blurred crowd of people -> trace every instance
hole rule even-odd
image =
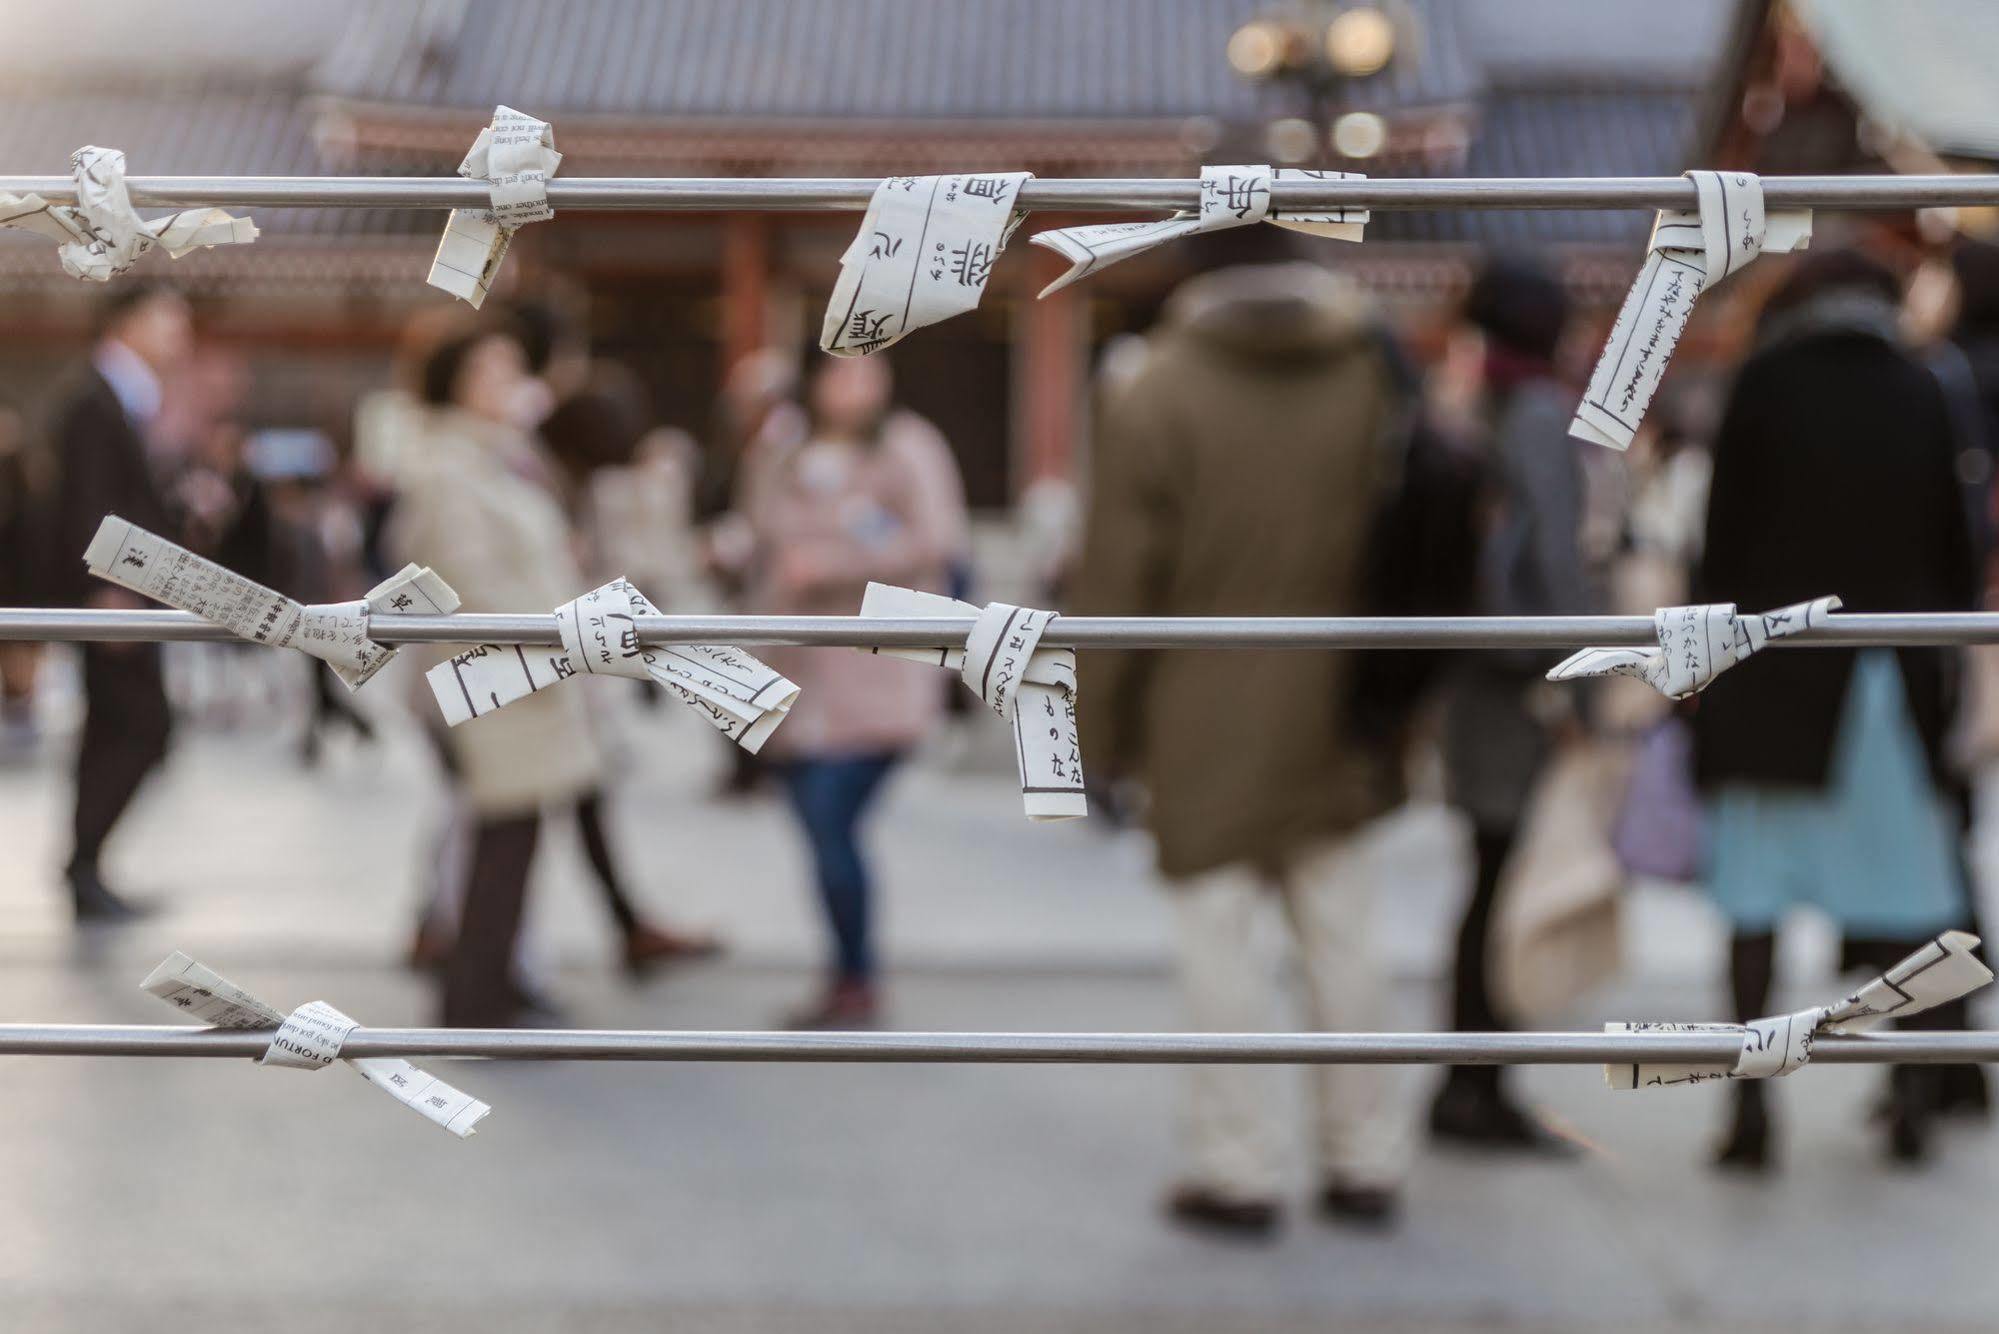
[[[1661,401],[1633,453],[1621,458],[1567,436],[1586,339],[1559,278],[1528,258],[1491,259],[1470,285],[1459,318],[1420,367],[1359,285],[1294,253],[1291,234],[1258,226],[1191,241],[1204,272],[1174,295],[1156,329],[1105,356],[1085,475],[1037,481],[1021,505],[1033,579],[1077,615],[1561,616],[1726,600],[1754,612],[1832,593],[1851,611],[1953,611],[1988,605],[1999,428],[1999,249],[1968,241],[1911,303],[1907,275],[1855,248],[1797,261],[1763,303],[1746,355],[1709,411],[1694,388]],[[1536,1020],[1592,979],[1521,959],[1534,934],[1516,925],[1559,887],[1591,909],[1634,874],[1701,883],[1730,927],[1729,992],[1738,1018],[1769,1012],[1779,927],[1794,906],[1816,907],[1840,929],[1847,965],[1877,968],[1977,914],[1966,844],[1975,767],[1999,752],[1999,669],[1983,654],[1924,648],[1775,654],[1679,707],[1628,681],[1551,687],[1541,651],[1085,654],[1081,714],[1092,789],[1105,816],[1149,828],[1177,925],[1179,977],[1190,1024],[1223,1033],[1269,1027],[1282,979],[1256,946],[1264,914],[1280,916],[1300,964],[1308,1026],[1339,1031],[1408,1026],[1386,1011],[1369,838],[1415,790],[1440,791],[1469,829],[1469,872],[1447,988],[1453,1027],[1488,1032]],[[88,360],[39,417],[0,411],[0,604],[136,608],[76,560],[104,514],[117,513],[307,603],[350,599],[408,559],[433,566],[477,613],[552,608],[621,573],[667,611],[709,605],[777,615],[852,615],[870,579],[965,596],[972,589],[971,526],[952,449],[932,424],[898,405],[888,361],[766,349],[731,367],[703,440],[659,423],[634,368],[598,358],[561,302],[428,314],[410,327],[390,386],[362,401],[343,445],[321,430],[243,430],[241,366],[198,346],[188,303],[171,288],[135,281],[111,289]],[[610,717],[604,692],[554,689],[452,730],[421,700],[450,813],[428,848],[409,958],[439,972],[443,1022],[480,1027],[538,1021],[555,1008],[520,948],[530,869],[550,819],[573,823],[632,972],[715,953],[723,943],[645,903],[619,855]],[[773,649],[764,654],[803,694],[761,757],[733,750],[728,790],[780,790],[807,854],[829,942],[823,979],[789,1023],[861,1027],[883,1013],[866,824],[883,790],[961,694],[924,666],[851,653]],[[1489,1065],[1449,1069],[1419,1118],[1378,1066],[1314,1069],[1318,1207],[1335,1222],[1377,1227],[1394,1217],[1417,1129],[1461,1149],[1557,1156],[1573,1152]],[[83,645],[68,888],[79,922],[124,921],[153,905],[106,882],[103,847],[167,752],[175,721],[157,644]],[[1209,1065],[1189,1075],[1187,1170],[1167,1209],[1187,1224],[1261,1235],[1279,1223],[1286,1132],[1260,1070]],[[1896,1068],[1880,1105],[1890,1156],[1921,1162],[1940,1118],[1987,1112],[1977,1068]],[[39,648],[0,643],[0,747],[32,745]],[[1768,1171],[1778,1155],[1762,1084],[1738,1080],[1721,1165]],[[331,728],[371,737],[370,719],[317,669],[299,750],[313,764]],[[1961,1003],[1923,1021],[1963,1027]]]

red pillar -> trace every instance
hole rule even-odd
[[[1040,478],[1070,476],[1074,466],[1080,414],[1086,409],[1084,374],[1087,334],[1087,309],[1079,286],[1068,287],[1042,300],[1034,295],[1066,270],[1068,263],[1055,254],[1036,248],[1029,251],[1033,261],[1027,268],[1028,289],[1018,333],[1020,426],[1016,439],[1016,493]]]
[[[721,349],[724,374],[744,356],[763,347],[766,337],[770,243],[768,219],[760,214],[732,214],[724,220],[721,263]]]

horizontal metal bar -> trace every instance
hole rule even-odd
[[[1645,616],[1336,618],[1241,617],[1151,618],[1057,616],[1040,642],[1051,647],[1146,649],[1172,648],[1375,649],[1565,648],[1656,644],[1653,620]],[[969,618],[899,619],[849,617],[659,616],[637,618],[638,634],[647,645],[709,644],[847,647],[935,647],[963,645],[973,623]],[[233,640],[229,631],[185,612],[161,610],[0,609],[0,640],[116,642]],[[1961,645],[1999,642],[1999,613],[1837,613],[1822,627],[1770,642],[1780,648]],[[369,636],[384,644],[560,644],[552,614],[463,614],[447,616],[374,615],[369,621]]]
[[[1733,1034],[1506,1033],[824,1032],[356,1028],[342,1044],[342,1057],[460,1057],[505,1060],[581,1060],[695,1062],[784,1062],[1171,1064],[1411,1064],[1574,1065],[1631,1063],[1732,1064],[1740,1050]],[[185,1027],[0,1024],[0,1055],[192,1057],[257,1057],[268,1046],[270,1032]],[[1999,1062],[1999,1032],[1904,1032],[1816,1040],[1812,1061],[1843,1064]]]
[[[1277,182],[1271,195],[1279,208],[1456,209],[1645,209],[1697,207],[1694,186],[1682,176],[1616,178],[1447,178]],[[481,208],[490,202],[485,183],[452,177],[146,177],[126,179],[135,204],[154,206]],[[879,178],[568,178],[549,182],[549,203],[558,210],[728,211],[851,211],[865,208]],[[1806,176],[1762,178],[1765,202],[1771,208],[1870,209],[1999,204],[1999,175],[1940,175],[1936,176]],[[1022,208],[1071,212],[1130,212],[1194,208],[1198,201],[1198,181],[1185,178],[1035,179],[1024,186],[1018,198]],[[75,184],[66,176],[0,176],[0,190],[73,201]]]

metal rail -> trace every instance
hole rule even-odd
[[[459,1057],[504,1060],[565,1060],[796,1063],[1401,1064],[1571,1065],[1645,1063],[1729,1065],[1741,1047],[1734,1034],[1501,1033],[823,1032],[356,1028],[342,1044],[342,1057]],[[254,1058],[265,1052],[271,1033],[181,1026],[0,1024],[0,1055]],[[1843,1064],[1999,1062],[1999,1032],[1903,1032],[1816,1040],[1813,1062]]]
[[[1692,209],[1698,205],[1693,185],[1683,177],[1451,178],[1276,182],[1272,202],[1280,208],[1346,207],[1388,210],[1463,209]],[[144,177],[126,179],[134,204],[162,207],[240,206],[273,207],[484,208],[490,203],[485,183],[450,177]],[[567,178],[549,182],[548,200],[555,209],[673,211],[855,211],[866,207],[879,178]],[[1933,176],[1806,176],[1762,178],[1765,201],[1770,208],[1867,209],[1999,204],[1999,174]],[[1033,179],[1019,191],[1024,209],[1106,213],[1194,208],[1198,201],[1198,182],[1191,178]],[[0,176],[0,192],[35,193],[56,201],[74,200],[74,182],[67,176]]]
[[[1645,616],[1338,618],[1237,617],[1167,618],[1057,616],[1040,642],[1051,647],[1146,649],[1172,648],[1381,649],[1560,648],[1656,644],[1653,620]],[[973,624],[969,618],[899,619],[849,617],[659,616],[637,618],[637,631],[645,644],[795,645],[837,647],[935,647],[963,645]],[[0,641],[231,641],[231,632],[186,612],[164,610],[0,609]],[[1999,613],[1834,614],[1823,627],[1771,642],[1777,648],[1999,644]],[[552,614],[459,614],[450,616],[375,615],[369,619],[369,636],[382,644],[560,644]]]

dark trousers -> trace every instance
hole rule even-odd
[[[76,755],[72,854],[69,865],[71,875],[96,874],[103,846],[148,774],[165,758],[170,730],[170,711],[164,687],[160,650],[156,645],[90,645],[83,648],[83,685],[87,711]]]
[[[1501,875],[1516,838],[1516,830],[1477,829],[1474,833],[1474,872],[1472,888],[1459,928],[1452,974],[1451,1021],[1455,1032],[1504,1031],[1510,1027],[1499,1014],[1492,995],[1489,962],[1491,932]],[[1501,1086],[1502,1066],[1452,1066],[1448,1079],[1454,1086],[1476,1086],[1496,1094]]]
[[[457,939],[446,967],[442,1023],[452,1027],[503,1026],[514,1017],[519,1001],[513,981],[512,960],[524,910],[526,888],[541,825],[538,812],[524,815],[480,820],[474,829],[472,853]]]
[[[809,843],[822,904],[834,943],[835,971],[840,982],[871,981],[875,970],[870,927],[871,881],[859,843],[859,825],[864,814],[901,755],[890,752],[793,760],[783,767],[783,776],[794,809]]]

